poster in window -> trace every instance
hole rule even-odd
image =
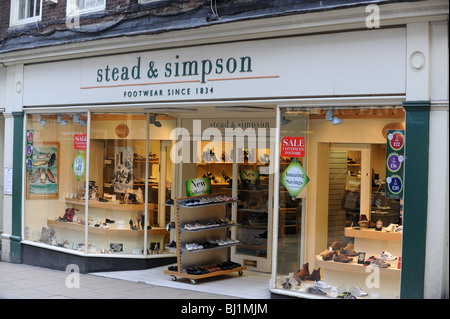
[[[31,159],[31,169],[27,173],[27,199],[38,198],[59,198],[59,142],[48,142],[46,143],[34,143]]]
[[[125,193],[128,188],[133,188],[133,163],[134,147],[115,147],[115,170],[114,191],[118,193]]]

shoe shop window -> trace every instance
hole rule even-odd
[[[84,206],[80,205],[75,206],[68,203],[72,201],[78,201],[84,191],[87,154],[87,114],[82,112],[77,114],[28,114],[26,118],[25,170],[24,231],[24,239],[44,245],[48,245],[78,251],[84,251],[86,219],[84,213]]]
[[[276,293],[306,297],[340,298],[345,299],[399,298],[401,272],[403,163],[405,135],[404,126],[405,115],[402,107],[350,108],[290,108],[280,109],[280,148],[278,198],[278,237],[276,247],[276,261],[272,285]]]
[[[39,244],[65,248],[70,251],[87,254],[133,256],[153,256],[172,252],[164,247],[169,241],[169,229],[164,226],[170,222],[170,208],[162,205],[170,196],[172,177],[172,164],[169,156],[171,141],[166,140],[160,129],[171,130],[168,119],[164,116],[141,114],[98,113],[80,114],[33,114],[27,116],[26,176],[25,225],[25,239]]]

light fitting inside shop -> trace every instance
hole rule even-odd
[[[40,122],[41,126],[46,126],[44,125],[48,122],[45,120],[43,120],[42,115],[39,115],[39,124]]]
[[[327,110],[326,113],[326,121],[331,121],[333,125],[337,125],[341,123],[342,123],[343,120],[341,118],[337,117],[334,116],[334,110]]]
[[[150,124],[152,124],[156,126],[157,127],[162,127],[162,126],[161,122],[156,120],[156,115],[151,115],[150,118]]]
[[[86,120],[82,119],[80,119],[80,114],[75,114],[73,117],[73,121],[74,123],[78,123],[80,126],[81,127],[85,126],[86,124]]]
[[[63,120],[62,117],[62,115],[58,115],[57,118],[57,122],[61,124],[61,126],[63,126],[67,125],[68,122]]]

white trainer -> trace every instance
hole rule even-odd
[[[390,252],[386,251],[382,252],[381,251],[380,258],[380,259],[385,260],[391,261],[396,260],[397,260],[397,256],[393,256]]]

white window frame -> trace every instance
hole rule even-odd
[[[77,6],[77,0],[67,0],[66,11],[66,15],[69,16],[79,16],[79,15],[91,13],[105,10],[106,4],[106,0],[104,0],[103,4],[99,5],[96,5],[95,7],[79,9]],[[86,1],[88,0],[83,0]]]
[[[19,10],[19,4],[20,0],[11,0],[10,9],[11,7],[10,14],[10,24],[11,26],[18,25],[23,25],[36,22],[41,20],[42,16],[42,5],[44,0],[23,0],[27,2],[34,1],[35,3],[39,2],[39,15],[34,15],[30,17],[21,19],[18,18]],[[35,11],[36,9],[36,4],[35,6]]]

